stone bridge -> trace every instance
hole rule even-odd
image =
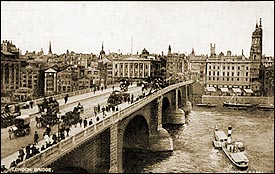
[[[190,80],[172,85],[157,91],[150,95],[135,102],[131,105],[116,112],[93,125],[89,126],[82,131],[66,139],[38,154],[20,163],[18,167],[27,168],[34,168],[51,167],[54,172],[61,172],[70,168],[82,168],[92,173],[99,172],[104,172],[119,173],[123,172],[123,154],[124,148],[128,148],[141,149],[153,151],[173,151],[173,142],[171,137],[167,131],[161,126],[164,124],[185,124],[185,113],[180,108],[184,106],[188,100],[191,100],[192,88],[194,81]]]

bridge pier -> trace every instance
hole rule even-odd
[[[178,105],[179,105],[179,89],[177,89],[179,88],[175,89],[175,99],[176,97],[175,104],[175,111],[174,111],[171,113],[170,114],[168,123],[173,124],[185,124],[185,112],[181,109],[180,109]]]
[[[172,138],[168,132],[167,130],[162,127],[162,110],[163,100],[163,96],[160,96],[157,100],[156,102],[157,106],[156,110],[157,109],[156,113],[157,123],[155,121],[155,124],[158,124],[150,131],[149,140],[149,150],[154,151],[173,151],[173,142]],[[153,109],[155,109],[154,107]]]
[[[159,128],[159,130],[157,132],[153,133],[149,136],[149,149],[150,151],[159,152],[173,151],[173,142],[172,138],[166,129],[163,128]]]
[[[116,124],[111,125],[110,132],[110,166],[109,173],[121,173],[123,172],[122,159],[122,147],[123,149],[122,140],[122,135],[120,135],[118,125],[118,123],[114,123]]]

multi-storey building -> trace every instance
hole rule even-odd
[[[44,73],[45,82],[44,85],[44,95],[46,96],[53,95],[57,93],[57,71],[52,68],[47,69]]]
[[[169,77],[179,73],[183,73],[187,71],[185,68],[187,68],[184,63],[185,61],[185,56],[184,54],[172,53],[171,51],[171,47],[169,44],[168,51],[166,65],[166,77]]]
[[[113,70],[112,74],[113,74],[114,81],[117,81],[122,78],[128,78],[136,81],[139,80],[146,79],[150,77],[156,77],[160,76],[161,72],[161,64],[160,60],[156,60],[155,57],[149,55],[148,51],[145,48],[140,56],[133,55],[125,58],[119,58],[113,59]]]
[[[274,62],[273,65],[267,66],[266,64],[262,63],[261,62],[260,73],[260,80],[262,85],[261,88],[261,95],[266,96],[274,96]]]
[[[211,52],[210,56],[206,60],[206,82],[207,86],[212,87],[216,89],[221,89],[223,93],[224,92],[228,92],[228,87],[229,89],[233,88],[238,90],[235,90],[239,93],[243,92],[239,88],[246,89],[250,89],[250,60],[243,55],[243,54],[238,56],[236,55],[231,55],[231,51],[227,51],[227,53],[225,56],[222,52],[218,55],[215,54],[215,44],[213,47],[211,43]]]
[[[88,67],[86,70],[86,75],[90,80],[90,87],[97,86],[101,85],[100,84],[100,71],[96,68],[92,66],[93,67]]]
[[[188,68],[190,71],[192,78],[192,79],[197,80],[201,82],[205,83],[206,65],[206,63],[207,55],[195,55],[194,49],[192,49],[192,51],[190,55],[188,57],[188,64],[189,64]]]
[[[17,49],[15,45],[13,45],[11,41],[9,41],[5,40],[1,45],[1,93],[6,92],[13,92],[20,87],[20,76],[21,66],[21,62],[19,58],[19,49]]]

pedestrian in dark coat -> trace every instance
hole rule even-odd
[[[80,128],[81,126],[83,121],[81,117],[79,120]]]
[[[92,125],[93,124],[92,119],[89,121],[89,125]]]
[[[69,135],[70,127],[68,127],[66,128],[67,136],[68,138]]]
[[[86,117],[84,120],[84,127],[85,129],[88,123]]]
[[[49,125],[47,125],[46,130],[47,135],[50,136],[51,129]]]
[[[22,162],[23,160],[25,155],[24,150],[23,148],[20,148],[18,157],[19,157]]]
[[[100,113],[100,105],[98,103],[98,110]]]
[[[34,144],[38,144],[39,135],[38,135],[37,131],[35,131],[34,138]]]

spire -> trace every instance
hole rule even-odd
[[[170,43],[168,49],[168,54],[171,54],[171,48]]]
[[[259,26],[261,29],[262,25],[261,22],[261,18],[260,17],[260,22]]]
[[[243,52],[243,48],[242,51],[242,57],[244,55]]]
[[[192,50],[191,54],[194,55],[195,54],[194,49],[193,47]]]
[[[103,50],[103,40],[102,42],[102,52]]]
[[[258,21],[256,21],[256,27],[255,27],[257,30],[258,26]]]
[[[52,54],[51,45],[51,40],[49,43],[49,53],[47,54]]]

